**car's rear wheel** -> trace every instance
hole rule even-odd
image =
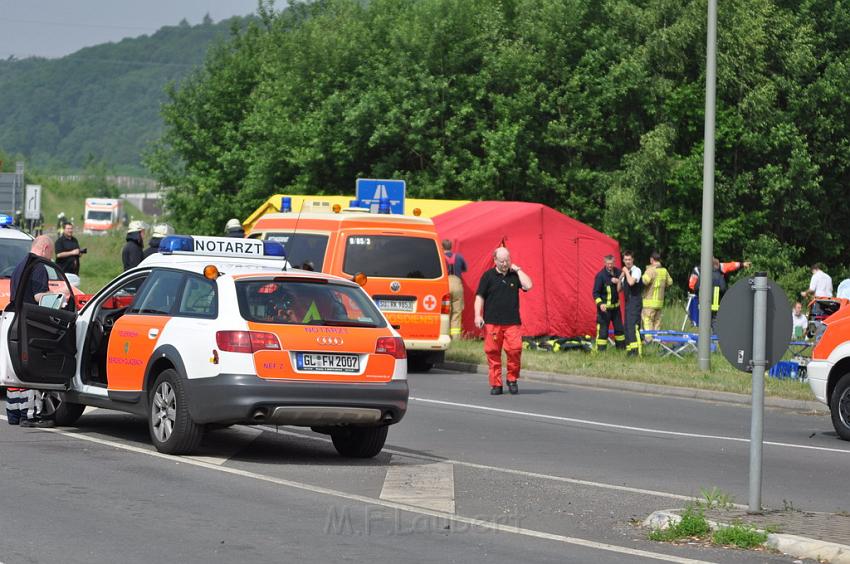
[[[155,382],[152,390],[149,408],[149,428],[152,441],[158,451],[169,454],[190,454],[199,444],[203,434],[203,426],[194,422],[188,412],[187,397],[184,380],[172,369],[167,369],[160,373]]]
[[[376,427],[352,427],[336,430],[331,433],[332,442],[338,453],[343,456],[353,458],[371,458],[380,453],[385,443],[388,431],[388,425]]]
[[[830,408],[833,426],[838,434],[842,439],[850,441],[850,374],[845,374],[838,382],[835,387],[830,398]]]

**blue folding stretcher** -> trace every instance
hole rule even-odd
[[[646,330],[641,332],[641,335],[651,337],[651,340],[659,345],[661,356],[675,356],[679,358],[683,358],[683,354],[697,352],[698,334],[680,331],[668,330],[660,330],[658,331]],[[712,334],[711,343],[711,352],[716,351],[717,337]]]

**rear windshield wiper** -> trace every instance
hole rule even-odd
[[[378,326],[374,323],[370,322],[357,321],[345,320],[329,320],[322,324],[336,326],[361,327],[369,327],[373,328]]]

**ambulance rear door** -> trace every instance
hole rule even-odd
[[[393,325],[399,326],[399,331],[405,340],[437,340],[441,333],[441,316],[442,302],[448,291],[448,283],[443,267],[443,261],[436,238],[428,234],[402,231],[356,229],[340,232],[338,245],[342,252],[335,259],[334,270],[349,278],[362,271],[368,278],[365,289]]]

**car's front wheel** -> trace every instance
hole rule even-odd
[[[155,382],[152,390],[149,407],[149,428],[152,441],[158,451],[168,454],[190,454],[199,444],[203,434],[203,426],[196,423],[192,420],[188,410],[185,382],[174,369],[168,369],[160,373]]]
[[[835,429],[838,434],[842,439],[850,441],[850,374],[844,374],[837,383],[830,398],[830,407],[832,422]]]
[[[70,426],[77,422],[85,410],[85,405],[80,404],[70,403],[62,399],[55,411],[55,423],[59,426]]]
[[[380,453],[385,443],[388,431],[388,425],[376,427],[352,427],[336,430],[331,433],[332,442],[338,453],[343,456],[353,458],[371,458]]]

